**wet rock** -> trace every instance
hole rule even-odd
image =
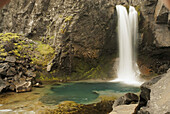
[[[5,60],[5,61],[14,63],[15,61],[16,63],[16,57],[12,56],[7,56]]]
[[[138,96],[136,94],[132,93],[128,93],[126,94],[115,101],[113,107],[120,106],[118,105],[123,105],[134,104],[138,102]]]
[[[22,92],[27,92],[31,91],[32,87],[31,81],[27,81],[29,82],[24,82],[16,83],[15,86],[16,92],[19,92],[17,93]]]
[[[40,88],[44,87],[41,82],[37,82],[32,86],[35,87]]]

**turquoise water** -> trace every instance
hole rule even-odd
[[[89,104],[93,102],[101,95],[110,95],[114,93],[122,93],[135,92],[133,93],[139,92],[139,88],[138,87],[128,86],[130,85],[125,85],[120,83],[106,82],[96,82],[98,83],[92,82],[79,82],[75,83],[68,83],[60,85],[53,85],[50,89],[51,92],[43,96],[40,100],[41,101],[44,103],[49,104],[53,104],[55,105],[63,101],[73,101],[77,103],[84,104]]]

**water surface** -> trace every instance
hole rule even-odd
[[[40,98],[40,102],[41,101],[46,104],[53,104],[55,105],[63,101],[73,101],[77,103],[84,104],[89,104],[98,100],[99,96],[105,95],[109,95],[107,96],[117,93],[126,93],[131,92],[135,93],[139,92],[139,89],[140,88],[127,85],[121,83],[103,82],[77,82],[73,83],[68,83],[60,85],[53,85],[50,89],[51,92],[47,94]]]

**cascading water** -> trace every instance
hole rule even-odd
[[[142,83],[140,82],[139,82],[138,78],[140,74],[137,63],[136,62],[136,50],[137,46],[138,30],[138,16],[137,12],[134,7],[130,6],[129,11],[129,16],[125,7],[121,5],[117,5],[116,7],[118,16],[118,28],[119,46],[119,59],[118,74],[117,72],[118,78],[114,80],[112,80],[112,82],[119,81],[128,84],[140,85]]]

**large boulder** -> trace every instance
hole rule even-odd
[[[168,112],[170,112],[170,95],[169,97],[170,89],[170,69],[169,72],[167,74],[159,76],[153,79],[152,80],[145,83],[141,86],[141,90],[140,99],[138,106],[136,108],[135,113],[140,114],[164,114]]]
[[[118,99],[114,102],[113,108],[118,106],[121,105],[125,105],[134,104],[138,102],[138,96],[136,94],[132,93],[128,93]]]

